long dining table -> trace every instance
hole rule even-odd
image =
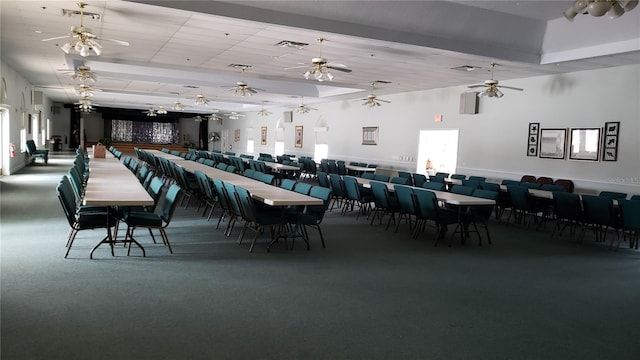
[[[111,208],[115,208],[119,206],[150,206],[154,204],[153,198],[148,193],[141,184],[135,175],[115,157],[111,153],[107,152],[104,158],[94,158],[90,152],[89,175],[83,200],[83,204],[95,206],[106,206]],[[120,242],[134,243],[142,250],[143,256],[146,256],[144,247],[134,239],[129,239],[119,240],[111,233],[111,226],[116,224],[107,224],[107,233],[103,239],[90,251],[90,259],[92,259],[94,251],[103,244],[108,244],[111,249],[112,257],[114,254],[114,244]]]
[[[432,191],[440,202],[453,206],[457,209],[458,217],[458,225],[460,232],[461,243],[464,243],[464,226],[463,222],[464,218],[464,214],[467,209],[472,206],[477,206],[496,205],[496,200],[459,194],[444,191],[430,190],[427,191]],[[366,188],[370,188],[370,182],[375,180],[367,179],[356,177],[355,178],[359,184]],[[395,184],[387,182],[380,182],[386,184],[390,192],[395,192]],[[405,185],[401,186],[407,186],[415,189],[426,190],[425,188]]]

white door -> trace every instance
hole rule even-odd
[[[451,174],[456,173],[457,161],[458,141],[459,129],[447,129],[445,130],[424,130],[420,131],[419,140],[419,145],[417,161],[417,167],[416,172],[427,175],[432,175],[438,172],[445,172]]]

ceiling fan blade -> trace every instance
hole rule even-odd
[[[311,65],[303,64],[298,65],[300,66],[296,66],[284,68],[284,70],[289,70],[302,68],[306,68],[310,66]]]
[[[127,46],[131,45],[130,44],[130,43],[125,41],[112,39],[101,39],[104,40],[114,42],[120,45]]]
[[[386,103],[392,103],[390,101],[382,99],[375,99],[378,101]]]
[[[343,72],[348,73],[352,72],[352,70],[347,68],[345,65],[339,64],[333,64],[329,65],[326,65],[326,68]]]
[[[502,88],[514,90],[518,91],[522,91],[525,89],[514,87],[501,85],[497,85],[497,87]]]
[[[254,89],[249,87],[247,87],[247,91],[248,91],[253,94],[255,94],[258,92]]]
[[[487,85],[481,84],[478,84],[474,85],[468,86],[468,88],[475,88],[484,87]]]
[[[69,35],[63,35],[65,36],[60,36],[44,39],[40,40],[43,42],[54,40],[69,38],[73,37]]]

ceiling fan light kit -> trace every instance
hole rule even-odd
[[[563,14],[567,20],[572,21],[579,14],[589,14],[595,17],[600,17],[606,15],[610,18],[613,19],[620,17],[626,12],[633,10],[638,4],[639,0],[576,0]]]
[[[523,91],[522,88],[513,87],[509,86],[499,85],[499,81],[493,78],[494,69],[497,64],[493,62],[490,65],[491,79],[487,80],[482,84],[467,86],[470,88],[475,88],[482,87],[486,88],[480,93],[480,96],[493,97],[500,98],[505,95],[500,91],[500,88],[504,88],[519,91]]]

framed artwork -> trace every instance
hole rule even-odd
[[[539,129],[539,123],[529,123],[528,135],[527,152],[527,156],[538,156],[538,151]]]
[[[378,143],[378,127],[363,127],[362,130],[362,145],[377,145]]]
[[[620,122],[606,122],[604,129],[604,137],[602,159],[604,161],[617,161],[618,145],[619,132]]]
[[[566,129],[540,129],[539,148],[539,158],[563,159],[565,158],[566,140]]]
[[[240,140],[240,129],[235,129],[234,132],[234,140],[235,142],[239,142]]]
[[[261,135],[260,137],[261,141],[261,145],[267,145],[267,128],[268,127],[264,126],[262,127],[261,128]]]
[[[294,145],[296,148],[300,148],[303,147],[303,126],[295,126],[294,135]]]
[[[576,160],[598,161],[600,152],[600,136],[601,128],[572,128],[570,131],[569,159]]]

